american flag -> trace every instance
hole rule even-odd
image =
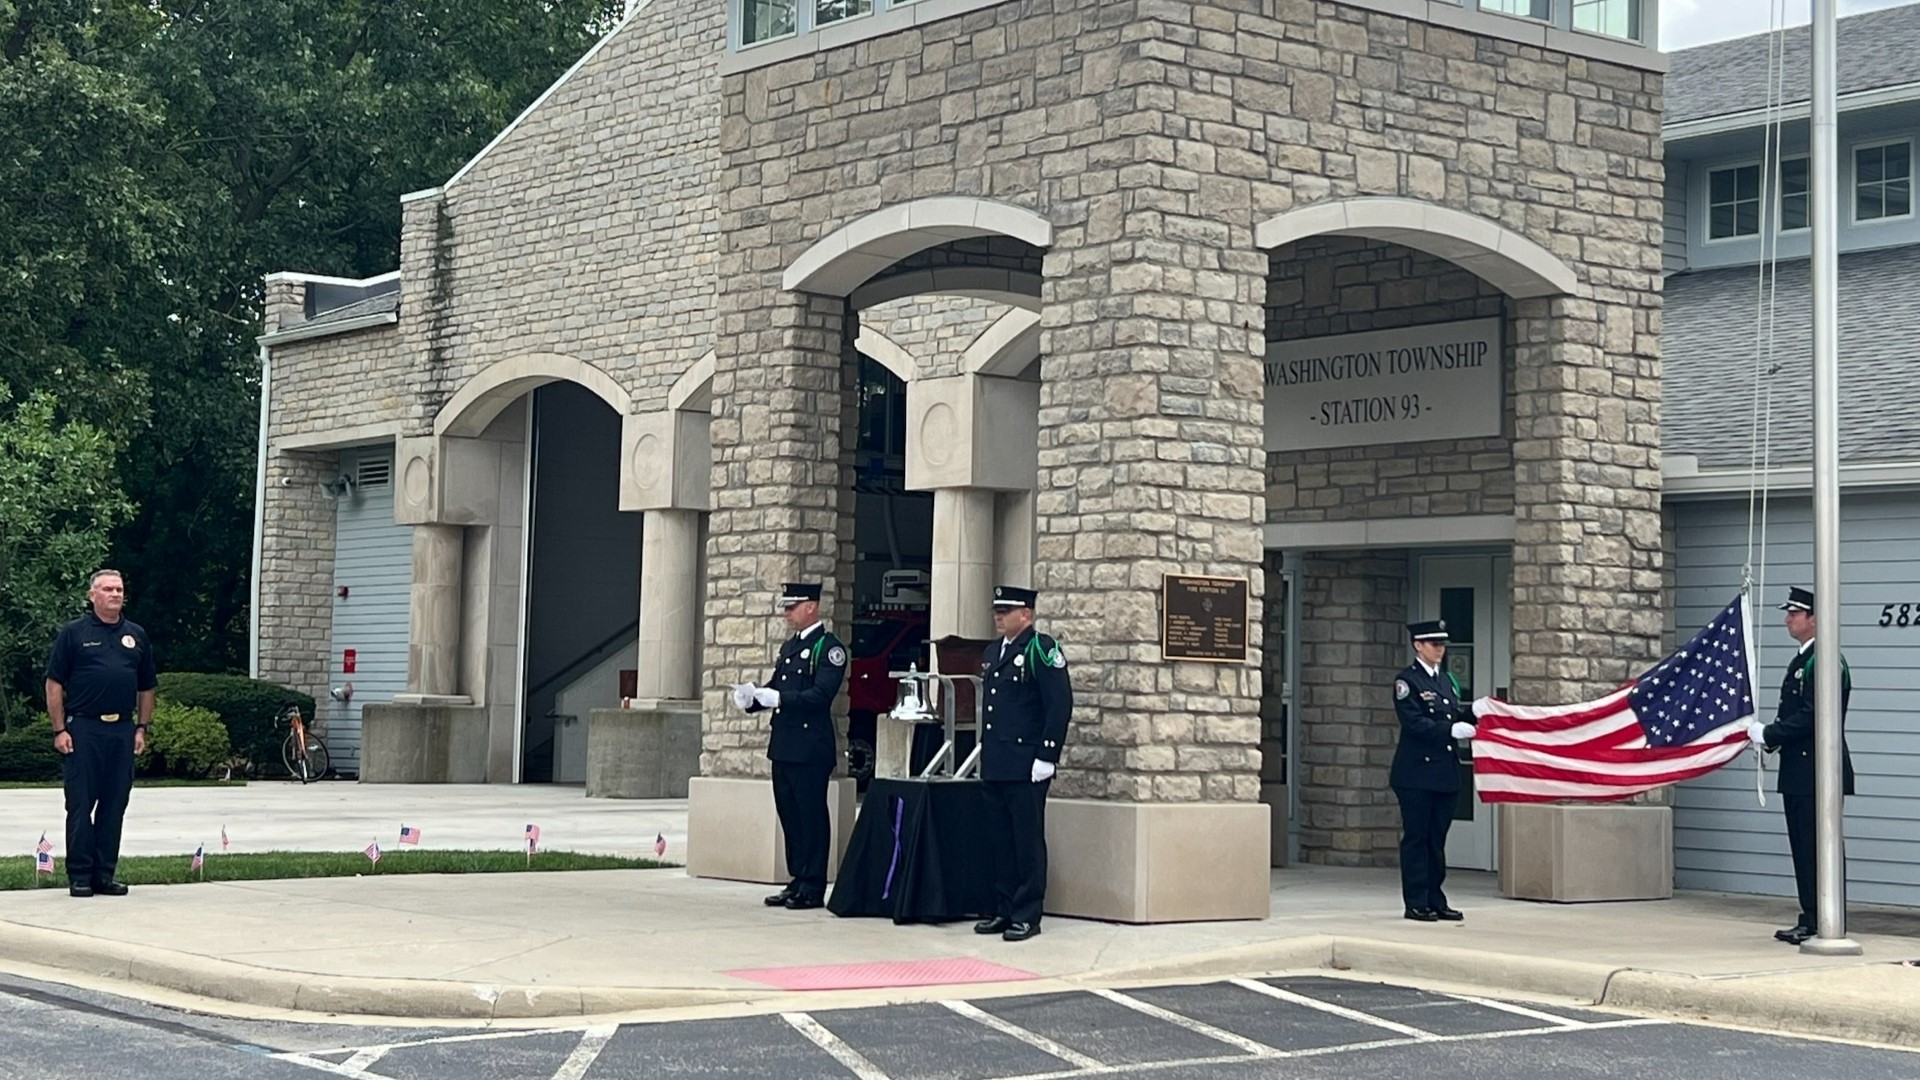
[[[1679,650],[1630,683],[1597,700],[1562,707],[1523,707],[1495,701],[1484,704],[1472,744],[1476,788],[1483,802],[1612,801],[1702,775],[1738,757],[1750,744],[1744,728],[1755,716],[1752,674],[1754,665],[1747,598],[1737,597]]]
[[[422,834],[419,829],[402,825],[400,828],[399,843],[418,846]]]
[[[54,858],[50,850],[43,848],[36,852],[36,873],[53,874],[55,869]]]
[[[204,864],[204,845],[198,845],[190,863],[190,871],[198,870],[202,868]]]
[[[530,855],[536,852],[541,833],[539,827],[534,824],[527,824],[525,828],[525,833],[527,852]]]
[[[654,849],[657,857],[663,857],[667,849],[667,843],[664,838],[664,834],[657,834]]]
[[[223,853],[227,852],[229,845],[229,839],[223,824],[220,830],[220,840]]]
[[[53,846],[47,838],[44,831],[36,847],[36,853],[43,854],[51,852]]]
[[[377,841],[374,841],[366,848],[363,853],[375,866],[383,855]]]

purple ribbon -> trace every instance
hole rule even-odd
[[[901,830],[905,799],[896,797],[892,799],[895,808],[893,826],[893,848],[882,896],[883,901],[889,898],[895,872],[898,865],[901,848]]]

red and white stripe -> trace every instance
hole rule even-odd
[[[1710,731],[1690,743],[1666,747],[1648,747],[1630,696],[1636,684],[1631,682],[1602,698],[1573,706],[1533,707],[1490,701],[1485,704],[1472,743],[1476,790],[1482,802],[1614,801],[1708,773],[1739,756],[1750,743],[1744,729],[1751,716],[1743,716]]]

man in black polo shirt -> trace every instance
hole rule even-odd
[[[124,819],[132,784],[135,755],[144,750],[157,680],[150,640],[142,628],[121,616],[125,601],[124,580],[117,570],[99,570],[89,580],[90,612],[62,627],[53,646],[47,670],[45,690],[56,750],[62,754],[67,814],[67,864],[71,896],[125,895],[129,889],[115,879]]]

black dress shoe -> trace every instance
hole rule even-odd
[[[92,891],[95,895],[108,896],[126,896],[130,890],[128,886],[116,880],[111,880],[103,882],[97,882],[93,884]]]
[[[823,899],[818,896],[795,894],[785,901],[784,906],[790,910],[804,910],[817,909],[823,907]]]
[[[69,891],[70,896],[80,898],[93,897],[95,892],[91,885],[75,883],[70,885]]]
[[[1433,910],[1440,921],[1459,922],[1464,921],[1464,913],[1443,905]]]
[[[1425,908],[1407,908],[1404,913],[1404,917],[1409,920],[1424,922],[1435,922],[1440,920],[1441,916],[1434,910]]]
[[[995,916],[976,923],[973,929],[976,934],[987,935],[1004,933],[1011,924],[1010,918],[1003,916]]]
[[[1788,929],[1777,931],[1774,936],[1777,940],[1797,946],[1817,935],[1813,928],[1798,925]]]
[[[791,888],[787,888],[778,893],[765,897],[763,903],[769,907],[783,907],[795,894]]]
[[[1003,941],[1014,942],[1027,940],[1042,933],[1038,921],[1030,923],[1016,922],[1010,922],[1002,934]]]

